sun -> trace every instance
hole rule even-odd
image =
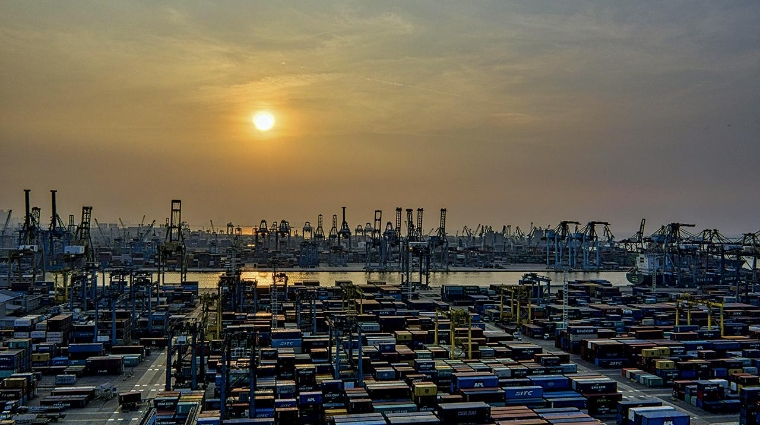
[[[265,111],[255,113],[253,118],[253,122],[256,128],[260,131],[264,132],[270,130],[275,124],[275,120],[274,116],[270,113]]]

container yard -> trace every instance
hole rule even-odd
[[[350,423],[406,424],[417,423],[496,424],[500,423],[541,424],[566,423],[673,424],[733,422],[754,423],[760,392],[760,345],[754,325],[760,309],[751,304],[727,303],[705,314],[700,295],[631,294],[602,281],[573,281],[555,284],[555,292],[549,291],[549,282],[531,273],[515,284],[486,286],[448,285],[433,289],[415,289],[411,299],[403,287],[376,281],[358,284],[346,280],[327,287],[315,281],[290,282],[283,272],[274,286],[262,286],[223,274],[216,290],[202,290],[176,314],[167,314],[174,294],[184,289],[155,286],[156,309],[132,331],[139,338],[113,338],[107,316],[124,314],[118,307],[102,313],[101,342],[80,342],[94,333],[80,334],[83,320],[94,327],[93,311],[60,312],[54,316],[30,315],[17,319],[0,355],[1,388],[6,420],[105,423],[125,420],[141,424]],[[34,327],[36,338],[17,338]],[[709,299],[721,297],[719,289]],[[52,332],[51,341],[41,338]]]
[[[264,222],[254,234],[253,250],[233,227],[217,279],[211,286],[187,279],[192,258],[181,217],[181,201],[174,200],[163,240],[155,244],[154,267],[117,267],[97,260],[90,230],[91,207],[83,207],[82,220],[58,254],[38,261],[33,243],[22,244],[8,256],[9,299],[23,300],[2,322],[0,357],[0,406],[6,423],[105,423],[125,421],[142,425],[284,423],[317,424],[559,424],[563,423],[641,425],[732,423],[756,423],[760,383],[760,294],[755,293],[753,273],[730,271],[731,260],[721,264],[723,280],[692,285],[699,269],[692,267],[692,280],[681,280],[679,268],[673,282],[655,279],[644,285],[623,285],[596,278],[568,279],[570,267],[601,271],[603,262],[601,241],[579,243],[583,235],[609,223],[598,222],[573,236],[567,221],[542,237],[547,270],[565,270],[561,280],[530,271],[514,281],[484,285],[456,284],[429,285],[431,270],[449,267],[449,247],[443,209],[437,237],[422,235],[422,211],[407,210],[407,234],[400,234],[400,208],[395,231],[391,222],[387,233],[364,231],[364,255],[358,257],[344,213],[341,227],[333,216],[334,238],[301,240],[300,249],[315,249],[314,264],[348,264],[363,261],[367,268],[386,268],[401,280],[393,283],[380,279],[292,280],[288,272],[289,232],[283,222],[269,230]],[[243,278],[243,268],[258,256],[268,267],[265,279]],[[31,217],[19,235],[30,243],[36,223]],[[36,267],[53,269],[40,275],[54,279],[37,279]],[[31,280],[18,279],[22,270],[32,271]],[[641,271],[632,270],[627,279],[640,280]],[[645,249],[652,253],[665,246],[654,243]],[[636,237],[615,247],[639,244]],[[324,258],[324,244],[332,244]]]

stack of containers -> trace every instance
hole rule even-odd
[[[539,418],[539,413],[525,406],[509,406],[507,407],[499,407],[491,409],[491,419],[498,424],[512,424],[516,423],[526,425],[541,425],[549,423],[543,419]]]
[[[747,388],[743,388],[739,393],[741,405],[740,416],[740,424],[745,425],[758,425],[760,421],[758,418],[758,414],[760,411],[760,387],[749,387]]]
[[[14,332],[13,337],[22,339],[31,338],[31,333],[36,330],[36,325],[42,321],[42,316],[36,315],[28,315],[24,317],[14,320]]]
[[[276,424],[290,424],[299,422],[299,414],[298,401],[295,399],[280,399],[274,401],[274,418]]]
[[[157,422],[170,423],[175,423],[176,410],[179,399],[180,393],[172,391],[161,391],[156,396],[154,400],[154,407],[157,412]]]
[[[605,339],[603,340],[585,340],[581,347],[581,357],[585,360],[603,368],[619,368],[627,366],[628,361],[624,355],[624,346],[620,341]]]
[[[571,390],[570,380],[568,377],[560,375],[545,375],[543,376],[532,376],[528,377],[531,383],[543,389],[543,397],[551,408],[563,408],[570,407],[585,411],[588,409],[587,399],[579,393]]]
[[[438,389],[436,384],[431,382],[415,382],[413,384],[412,399],[420,410],[427,409],[431,409],[435,407],[437,400],[437,391]]]
[[[756,387],[760,386],[760,376],[752,374],[746,373],[738,373],[729,376],[729,380],[730,390],[734,393],[739,393],[745,388],[749,388]]]
[[[176,423],[182,423],[186,422],[188,417],[195,411],[199,411],[203,405],[204,401],[204,391],[190,391],[181,393],[176,404],[176,411],[174,416]]]
[[[740,404],[739,400],[730,399],[726,399],[726,394],[729,390],[728,381],[723,379],[714,379],[710,380],[699,380],[695,382],[696,386],[696,406],[708,412],[717,413],[726,413],[735,412],[740,409]],[[688,386],[686,389],[688,394]]]
[[[69,365],[85,365],[88,358],[103,355],[103,343],[81,343],[79,344],[69,344],[68,351]]]
[[[299,424],[321,424],[323,421],[322,411],[323,395],[321,391],[315,391],[311,392],[301,392],[298,397]]]
[[[9,377],[15,373],[22,371],[24,361],[25,351],[18,349],[10,349],[0,352],[0,378],[5,378]]]
[[[499,386],[499,378],[492,374],[485,372],[466,372],[462,373],[453,373],[450,394],[460,394],[465,402],[483,402],[491,404],[505,403],[505,395],[503,390]]]
[[[366,425],[388,425],[382,414],[378,413],[362,413],[364,414],[359,414],[340,416],[334,416],[330,424],[337,425],[355,425],[359,424]]]
[[[45,342],[46,337],[47,325],[47,320],[42,320],[35,325],[35,329],[31,331],[29,336],[33,341],[35,343]]]
[[[555,346],[564,350],[572,354],[581,354],[582,341],[585,339],[594,339],[598,338],[597,328],[592,326],[569,326],[568,329],[561,331],[559,337],[555,339]]]
[[[131,346],[115,346],[111,347],[111,354],[121,356],[124,360],[124,367],[135,367],[139,365],[144,359],[145,351],[145,347],[138,345],[133,345]]]
[[[671,407],[640,407],[629,410],[629,418],[632,416],[629,420],[629,425],[663,425],[667,424],[678,425],[690,425],[690,416],[686,413],[677,411]]]
[[[539,416],[550,424],[564,424],[568,423],[581,424],[585,424],[589,425],[594,424],[601,424],[601,422],[593,418],[586,413],[574,409],[568,408],[566,409],[561,409],[541,410]]]
[[[200,413],[197,419],[197,425],[221,425],[220,412],[218,411],[205,411]]]
[[[407,412],[408,413],[382,413],[388,425],[413,425],[417,424],[426,425],[436,425],[441,424],[441,422],[436,415],[431,412],[415,412],[411,413]]]
[[[26,378],[8,378],[5,378],[0,386],[0,400],[5,401],[16,401],[20,405],[25,405],[31,397],[29,391]]]
[[[479,424],[488,423],[490,419],[491,406],[482,402],[459,402],[457,403],[446,403],[437,405],[437,415],[443,424]]]
[[[631,423],[629,424],[629,415],[630,409],[642,407],[662,407],[662,401],[658,399],[646,399],[642,400],[625,400],[618,403],[617,418],[617,425],[634,425]]]
[[[297,364],[295,367],[295,379],[297,391],[302,392],[315,391],[317,390],[316,373],[316,368],[314,364]]]
[[[271,348],[291,348],[296,355],[301,353],[303,337],[301,329],[271,329]]]
[[[323,405],[326,410],[333,409],[338,409],[345,408],[346,404],[343,381],[337,380],[323,380],[319,385],[323,395]]]
[[[524,406],[532,408],[538,408],[545,407],[546,402],[544,400],[544,391],[542,387],[537,385],[530,385],[526,386],[522,386],[504,387],[503,389],[507,406]]]
[[[31,367],[34,368],[46,367],[50,365],[52,357],[50,352],[38,353],[40,352],[31,354]]]
[[[589,375],[585,376],[571,377],[572,389],[583,395],[588,400],[588,410],[590,415],[595,416],[601,414],[607,414],[616,412],[618,402],[622,400],[622,394],[617,391],[617,382],[609,378],[599,375]]]
[[[51,391],[51,395],[40,400],[40,406],[46,406],[63,405],[75,408],[82,408],[86,407],[88,403],[94,399],[96,392],[95,387],[58,387]]]
[[[85,373],[89,375],[121,375],[124,371],[124,358],[120,356],[94,356],[86,359]]]
[[[72,330],[71,334],[70,341],[74,343],[85,343],[95,340],[95,325],[93,321],[86,323],[80,323],[72,325]]]

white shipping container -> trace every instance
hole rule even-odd
[[[64,254],[71,255],[83,255],[85,252],[85,247],[83,246],[76,245],[73,245],[69,246],[65,246],[64,249]]]
[[[55,380],[55,384],[56,386],[63,385],[71,385],[75,384],[77,379],[76,375],[56,375]]]
[[[47,332],[47,337],[62,338],[63,336],[63,332]]]
[[[29,332],[21,332],[17,331],[13,333],[13,338],[24,339],[31,337]]]
[[[46,339],[47,344],[48,343],[57,344],[62,344],[63,342],[63,338],[61,337],[51,337],[48,335]]]
[[[46,331],[47,329],[47,321],[43,321],[38,323],[35,325],[35,330],[42,331]]]
[[[26,319],[30,319],[32,325],[35,325],[40,322],[44,320],[44,316],[40,315],[27,315],[23,317]]]
[[[27,328],[32,326],[32,323],[31,319],[27,318],[19,318],[21,319],[16,319],[14,322],[14,328]]]
[[[30,337],[34,339],[45,339],[46,337],[46,332],[44,331],[33,331],[30,333]]]

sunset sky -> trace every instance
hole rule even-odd
[[[394,207],[425,208],[425,229],[436,227],[440,207],[448,208],[449,234],[482,223],[494,226],[556,225],[560,220],[609,221],[617,237],[629,237],[644,217],[651,231],[668,222],[684,222],[733,234],[760,230],[760,1],[560,1],[426,1],[298,2],[264,1],[180,2],[2,1],[0,9],[0,208],[23,214],[24,189],[32,189],[32,204],[41,207],[45,224],[50,220],[50,189],[57,189],[60,215],[79,214],[83,205],[93,205],[93,216],[102,222],[139,222],[143,215],[162,223],[169,214],[171,199],[183,200],[183,219],[194,227],[231,222],[244,226],[286,218],[296,228],[324,213],[326,223],[345,206],[350,227],[372,221],[374,209],[383,209],[383,222],[392,219]],[[258,131],[251,120],[257,111],[269,111],[276,121],[271,131]]]

